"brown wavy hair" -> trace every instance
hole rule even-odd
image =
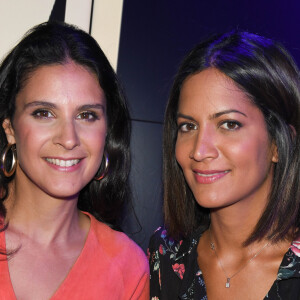
[[[79,193],[78,209],[89,212],[98,219],[116,228],[120,228],[124,202],[128,201],[130,194],[128,179],[130,167],[130,157],[129,144],[131,131],[127,106],[122,89],[114,71],[98,44],[90,35],[74,26],[63,23],[46,22],[31,29],[12,50],[3,61],[0,67],[0,124],[7,118],[12,119],[14,114],[16,96],[21,89],[32,72],[41,66],[63,64],[70,60],[88,69],[97,76],[99,83],[105,94],[107,103],[107,117],[108,127],[105,145],[105,150],[109,158],[109,170],[105,178],[100,181],[93,180]],[[14,177],[6,178],[1,169],[0,174],[0,215],[5,218],[6,212],[3,203],[8,193],[8,184]],[[1,125],[0,130],[0,152],[6,147],[7,141],[4,130]],[[99,175],[104,171],[105,162],[103,161],[99,170]]]

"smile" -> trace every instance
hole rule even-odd
[[[229,170],[223,171],[204,171],[194,170],[195,178],[199,184],[210,184],[215,182],[227,175],[230,171]]]
[[[80,159],[64,160],[48,158],[45,158],[46,161],[54,165],[56,165],[62,167],[70,167],[75,165],[79,163]]]
[[[208,174],[195,172],[197,173],[197,175],[204,177],[208,177],[217,176],[219,175],[228,173],[230,171],[221,171],[223,172],[210,173]]]

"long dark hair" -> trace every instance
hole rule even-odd
[[[263,113],[270,138],[276,145],[278,150],[278,162],[275,166],[272,186],[268,204],[250,237],[244,243],[248,244],[264,237],[274,236],[274,241],[283,240],[292,230],[292,235],[296,234],[300,225],[299,173],[300,165],[299,123],[300,119],[300,96],[299,73],[296,65],[291,57],[282,45],[269,39],[247,32],[233,31],[228,33],[215,36],[195,47],[184,59],[176,75],[169,99],[165,115],[164,136],[164,206],[165,222],[170,234],[176,237],[186,237],[197,228],[207,229],[210,223],[209,210],[199,206],[186,182],[182,171],[175,158],[175,147],[177,136],[177,128],[176,119],[180,90],[186,78],[208,68],[215,68],[233,80]]]
[[[128,177],[130,166],[130,153],[129,149],[130,131],[129,115],[124,95],[121,88],[116,75],[106,57],[97,43],[89,34],[73,26],[63,23],[55,23],[49,22],[37,26],[30,30],[18,44],[7,56],[3,61],[0,67],[0,124],[7,118],[12,120],[14,114],[16,96],[21,89],[32,72],[41,66],[57,64],[63,64],[71,60],[88,69],[96,75],[105,94],[107,103],[107,119],[108,127],[105,145],[105,150],[109,158],[109,170],[105,178],[100,181],[93,180],[79,193],[78,208],[91,213],[98,219],[117,227],[120,225],[120,216],[125,202],[130,194],[128,182]],[[6,178],[1,170],[0,175],[0,187],[1,193],[0,214],[5,217],[5,208],[2,202],[6,199],[8,192],[8,184],[13,178]],[[6,147],[7,141],[2,125],[0,131],[0,152]],[[104,159],[99,170],[99,174],[103,173],[105,164]]]

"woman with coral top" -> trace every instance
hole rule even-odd
[[[149,278],[147,261],[142,250],[124,234],[113,229],[120,226],[122,207],[128,196],[129,148],[130,129],[126,104],[116,76],[107,59],[94,39],[85,32],[67,24],[45,23],[32,29],[8,55],[0,67],[0,117],[2,126],[0,131],[1,151],[1,171],[0,176],[2,229],[0,235],[1,258],[0,263],[0,299],[149,299]]]
[[[196,46],[185,58],[176,76],[165,114],[164,137],[164,201],[165,227],[159,228],[151,239],[149,248],[150,270],[150,294],[152,299],[300,299],[300,245],[299,230],[300,222],[299,165],[300,151],[300,98],[299,73],[291,57],[281,45],[266,38],[245,32],[234,31],[210,39]]]

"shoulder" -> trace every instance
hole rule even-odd
[[[102,248],[111,259],[117,260],[120,265],[124,265],[128,264],[129,259],[131,264],[142,270],[147,271],[148,267],[146,256],[140,247],[125,234],[114,230],[107,225],[98,221],[92,216],[90,216],[91,220],[91,228],[94,232],[98,241]]]
[[[176,255],[183,241],[181,240],[176,240],[168,234],[167,229],[163,227],[159,227],[151,237],[150,239],[148,253],[149,255],[149,252],[158,251],[159,255],[164,255],[169,254],[170,258],[175,258]]]
[[[159,227],[153,235],[150,240],[148,252],[150,266],[150,270],[151,274],[158,272],[159,276],[162,270],[166,275],[166,271],[178,277],[182,279],[184,272],[184,265],[180,263],[180,258],[186,254],[182,253],[182,240],[176,240],[170,236],[165,228]]]
[[[277,279],[279,280],[297,277],[299,280],[300,278],[300,237],[298,237],[298,238],[294,240],[288,250],[285,254],[281,263],[278,273]]]
[[[273,285],[268,293],[268,299],[299,299],[300,291],[300,241],[299,237],[294,240],[288,250],[285,254],[282,261],[278,271],[277,278]]]
[[[149,289],[149,269],[147,260],[145,255],[138,245],[137,245],[123,233],[115,231],[105,224],[98,221],[92,215],[85,213],[90,219],[90,227],[86,242],[79,259],[78,265],[80,266],[81,270],[80,274],[84,274],[84,277],[80,276],[76,282],[79,280],[85,283],[85,297],[89,299],[110,299],[110,295],[115,295],[115,299],[148,299]]]
[[[170,299],[174,299],[178,297],[178,291],[185,272],[185,267],[180,258],[183,258],[181,252],[183,241],[175,239],[168,234],[167,229],[163,227],[159,227],[155,232],[150,239],[148,253],[150,268],[150,294],[152,298],[158,297],[159,298],[169,297]]]
[[[179,240],[175,239],[168,234],[167,229],[163,227],[159,227],[151,237],[148,250],[148,254],[150,266],[150,273],[156,272],[160,273],[163,269],[171,271],[171,273],[180,279],[182,279],[185,272],[185,266],[189,260],[194,260],[197,247],[201,234],[197,231],[191,237]]]
[[[300,259],[300,236],[294,240],[291,244],[290,248],[289,248],[293,253],[297,259]]]
[[[91,229],[96,237],[98,246],[102,251],[102,260],[105,259],[109,265],[109,272],[116,274],[120,280],[118,281],[118,285],[122,291],[124,297],[132,299],[149,299],[149,267],[147,259],[144,253],[140,247],[122,232],[115,231],[105,224],[98,221],[92,216],[90,216],[91,220]],[[116,284],[114,288],[117,288]]]

